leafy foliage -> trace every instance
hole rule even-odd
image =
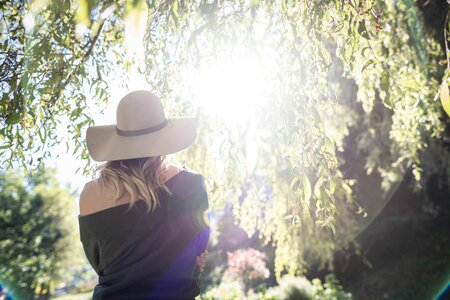
[[[266,294],[264,299],[272,299],[289,300],[293,299],[312,300],[320,299],[351,300],[352,298],[351,294],[345,292],[335,278],[331,275],[328,275],[324,284],[318,279],[314,279],[310,281],[303,277],[296,277],[286,276],[282,277],[279,286],[269,289]]]
[[[205,294],[205,299],[211,300],[216,299],[239,299],[262,300],[351,300],[352,298],[351,294],[345,292],[342,287],[333,276],[327,276],[325,283],[323,283],[318,279],[314,279],[310,281],[304,277],[283,276],[280,281],[278,286],[262,290],[255,293],[245,293],[235,284],[228,282],[222,282],[219,286],[212,289]]]
[[[72,246],[79,241],[76,229],[75,208],[74,197],[58,185],[52,172],[39,169],[41,175],[26,182],[17,174],[11,173],[0,173],[0,246],[2,250],[0,254],[0,281],[12,291],[15,298],[22,299],[33,298],[35,294],[40,296],[52,294],[56,285],[63,279],[67,280],[70,276],[70,269],[76,268],[83,265],[84,260],[80,247]]]
[[[179,70],[192,68],[198,70],[205,64],[236,55],[251,57],[262,64],[268,60],[275,61],[273,88],[262,93],[271,103],[255,102],[247,119],[236,126],[216,115],[200,114],[202,118],[200,138],[190,151],[180,155],[180,160],[206,174],[215,208],[221,209],[230,204],[241,225],[250,235],[257,232],[264,241],[276,244],[276,272],[278,276],[285,270],[292,274],[302,273],[305,259],[310,263],[331,261],[334,249],[345,246],[354,234],[356,227],[354,213],[364,212],[354,198],[355,180],[345,177],[341,170],[344,163],[345,138],[356,125],[362,130],[357,137],[357,149],[366,155],[366,173],[376,172],[383,178],[382,187],[387,192],[410,170],[414,173],[418,186],[432,175],[449,175],[449,164],[435,164],[449,159],[445,129],[448,119],[443,113],[440,103],[434,100],[442,73],[438,62],[442,53],[437,42],[426,34],[418,8],[410,1],[387,2],[381,1],[286,1],[279,3],[268,1],[226,1],[177,3],[170,5],[163,1],[154,1],[150,7],[152,17],[146,46],[147,52],[147,78],[153,89],[165,99],[177,99],[180,104],[171,110],[175,113],[195,113],[196,107],[182,100],[200,97]],[[247,140],[258,145],[256,166],[253,171],[247,170],[246,163],[250,158]],[[353,80],[355,95],[346,83]],[[423,173],[425,164],[429,173]]]
[[[85,129],[94,122],[90,113],[86,108],[106,105],[109,97],[107,82],[102,78],[113,70],[110,61],[123,61],[121,52],[114,51],[115,47],[123,43],[123,28],[121,21],[125,13],[122,5],[114,5],[112,1],[21,1],[11,0],[1,4],[0,12],[0,67],[1,71],[0,84],[0,160],[10,168],[14,162],[20,163],[26,171],[32,170],[45,159],[51,157],[51,147],[65,142],[69,149],[89,163],[89,158],[83,139]],[[85,5],[85,23],[77,23],[83,5]],[[88,86],[90,94],[85,93]]]
[[[365,168],[369,174],[376,173],[383,178],[382,186],[386,192],[409,170],[413,172],[418,187],[434,175],[450,176],[449,135],[445,130],[449,121],[437,97],[443,72],[439,64],[443,52],[433,35],[427,34],[418,9],[411,0],[391,2],[373,0],[325,1],[159,1],[147,2],[149,20],[145,40],[145,75],[153,91],[162,98],[172,114],[199,114],[199,137],[190,150],[179,155],[179,161],[205,174],[211,195],[212,206],[217,212],[230,206],[239,223],[249,235],[258,234],[263,241],[276,246],[276,272],[279,279],[284,270],[291,274],[302,274],[306,262],[324,266],[331,261],[335,250],[346,246],[354,236],[358,226],[356,214],[365,215],[354,196],[358,181],[345,175],[342,166],[352,164],[351,158],[344,159],[345,150],[354,146],[366,157]],[[121,23],[130,8],[144,8],[143,1],[130,1],[111,10],[111,2],[81,1],[79,7],[68,1],[56,1],[41,7],[29,2],[12,1],[2,9],[1,45],[2,81],[0,111],[1,158],[10,164],[17,159],[27,168],[33,161],[25,151],[38,151],[37,159],[49,156],[49,146],[62,142],[65,133],[58,133],[57,127],[67,119],[67,140],[74,140],[74,153],[89,162],[81,133],[92,121],[86,108],[87,102],[82,87],[94,89],[94,106],[107,103],[108,94],[103,75],[111,70],[113,61],[123,62],[120,45],[124,37]],[[244,108],[244,118],[233,124],[221,117],[224,109],[211,113],[189,99],[199,98],[189,74],[234,56],[249,57],[268,68],[258,77],[265,85],[250,104],[230,101],[235,119]],[[35,26],[27,32],[23,22],[29,11],[34,19]],[[345,139],[355,127],[358,131],[355,146]],[[76,30],[84,25],[88,29],[79,37]],[[445,88],[441,88],[442,102],[446,108]]]

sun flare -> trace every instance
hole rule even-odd
[[[268,104],[269,100],[270,88],[275,81],[267,65],[253,57],[245,56],[224,58],[219,61],[202,65],[197,72],[191,72],[189,75],[191,80],[194,80],[193,86],[195,95],[194,100],[196,104],[205,114],[215,116],[228,124],[238,125],[250,120],[255,115],[257,107]]]

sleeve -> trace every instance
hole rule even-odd
[[[197,253],[200,254],[206,249],[209,239],[210,228],[209,226],[210,222],[209,209],[208,197],[206,187],[204,181],[204,179],[201,175],[200,182],[198,191],[196,194],[196,199],[193,199],[193,206],[192,210],[193,214],[193,220],[195,225],[194,232],[197,232],[196,236],[197,248]]]
[[[199,200],[200,198],[198,209],[199,214],[200,212],[202,217],[199,223],[199,232],[195,239],[196,251],[196,255],[199,256],[206,250],[209,241],[210,235],[210,228],[209,223],[210,225],[209,207],[208,198],[206,188],[203,177],[201,179],[201,188],[202,192],[199,195]],[[199,268],[197,265],[194,271],[194,278],[199,286],[199,278],[201,273]]]
[[[184,243],[195,243],[196,251],[198,255],[206,249],[209,239],[210,230],[209,223],[209,208],[208,197],[203,177],[199,174],[187,182],[180,190],[184,192],[180,197],[178,204],[173,208],[172,215],[172,226],[174,226],[174,231],[178,232],[180,239],[184,240]]]
[[[93,240],[89,240],[85,241],[82,241],[82,245],[87,258],[92,267],[99,276],[100,270],[99,271],[100,258],[100,252],[98,243],[97,243]]]

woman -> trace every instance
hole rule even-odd
[[[209,237],[209,228],[205,216],[208,205],[207,194],[202,175],[166,163],[163,156],[186,149],[193,141],[196,135],[195,119],[191,118],[166,119],[160,99],[150,92],[141,90],[128,93],[120,102],[117,109],[117,124],[106,126],[96,126],[88,128],[86,137],[89,153],[95,161],[107,161],[99,169],[99,178],[86,184],[80,196],[80,214],[79,218],[80,236],[87,258],[99,277],[99,281],[94,290],[93,299],[192,299],[199,295],[198,276],[205,263],[206,248]]]

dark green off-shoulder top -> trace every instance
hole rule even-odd
[[[145,201],[139,200],[131,207],[127,204],[121,205],[88,215],[79,217],[80,238],[88,260],[99,276],[99,280],[93,291],[93,299],[194,299],[200,292],[198,282],[199,271],[195,260],[206,248],[210,233],[207,213],[208,199],[202,175],[184,169],[166,183],[170,193],[161,188],[158,192],[160,205],[151,213],[147,213],[147,207]]]

